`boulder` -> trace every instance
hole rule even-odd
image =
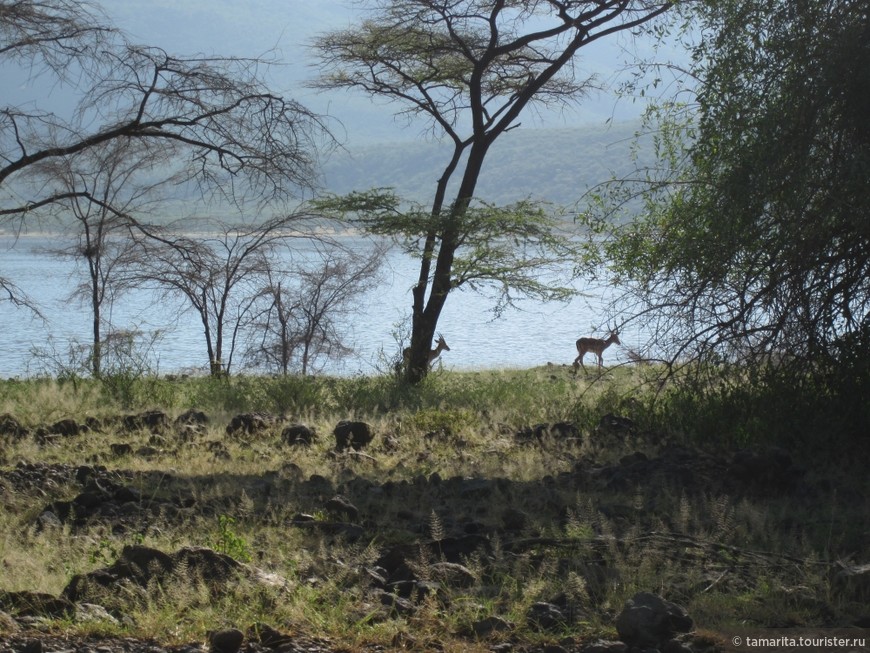
[[[6,413],[0,415],[0,435],[3,439],[16,441],[24,438],[30,433],[27,429],[23,427],[19,421],[10,414]]]
[[[232,628],[208,633],[208,642],[211,651],[215,653],[237,653],[240,649],[244,640],[245,634],[240,630]]]
[[[148,430],[154,433],[158,433],[169,427],[170,421],[168,415],[164,412],[157,410],[153,410],[137,414],[124,416],[122,422],[124,429],[130,431]]]
[[[353,522],[359,521],[359,509],[344,497],[340,495],[336,495],[327,501],[325,505],[325,509],[330,512],[340,515]]]
[[[336,442],[336,449],[340,451],[350,448],[356,450],[360,450],[371,442],[374,438],[374,434],[369,424],[359,421],[341,420],[335,427],[333,432]]]
[[[281,437],[283,442],[288,445],[301,446],[310,446],[316,438],[316,434],[315,430],[303,424],[292,424],[285,427],[282,432]]]
[[[234,416],[226,428],[227,435],[254,435],[270,429],[277,421],[274,416],[264,413],[255,412],[253,413],[245,413]]]
[[[526,616],[529,626],[536,630],[542,631],[551,630],[564,626],[566,619],[561,609],[557,606],[551,603],[543,602],[536,602],[530,606]]]
[[[74,419],[64,419],[56,422],[48,428],[48,433],[52,435],[57,435],[65,437],[70,437],[78,435],[88,428],[80,426]]]
[[[620,639],[631,647],[646,648],[655,648],[672,639],[677,634],[691,631],[694,622],[684,608],[652,593],[643,592],[637,594],[627,602],[616,620],[616,627]]]

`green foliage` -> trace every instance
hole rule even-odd
[[[230,516],[222,514],[218,516],[218,530],[212,545],[212,548],[216,551],[227,555],[241,562],[250,562],[252,558],[248,542],[245,538],[237,533],[235,529],[236,520]]]
[[[605,199],[605,211],[616,211],[637,195],[645,201],[643,217],[612,232],[601,248],[614,279],[627,289],[620,308],[654,339],[648,347],[671,364],[676,377],[692,385],[672,399],[710,408],[710,420],[735,437],[729,410],[762,408],[759,399],[794,398],[835,397],[847,404],[856,398],[854,372],[868,366],[870,343],[864,335],[870,328],[870,189],[866,182],[870,161],[870,132],[867,121],[866,11],[848,0],[812,0],[796,3],[779,0],[754,0],[750,2],[702,2],[683,5],[700,40],[693,47],[694,103],[670,101],[651,113],[662,165],[641,175],[642,184],[622,184]],[[738,439],[746,440],[759,428],[750,425]],[[853,428],[864,429],[864,417],[853,422]]]
[[[566,261],[575,262],[574,277],[583,267],[585,250],[575,242],[573,233],[561,219],[544,204],[525,200],[501,207],[478,201],[459,215],[452,208],[433,213],[416,204],[405,205],[392,189],[380,188],[321,199],[314,203],[320,211],[343,219],[373,235],[392,237],[410,255],[422,260],[425,255],[424,243],[428,233],[442,233],[448,228],[457,232],[457,245],[451,271],[451,289],[465,287],[482,292],[495,289],[497,296],[496,312],[512,303],[514,294],[546,301],[570,299],[577,291],[572,286],[558,285],[555,280],[563,273]]]

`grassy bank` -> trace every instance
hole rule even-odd
[[[486,650],[497,641],[580,642],[614,634],[613,621],[625,600],[638,591],[654,591],[687,607],[700,630],[713,633],[739,623],[769,627],[849,625],[866,616],[863,590],[838,580],[836,562],[867,550],[868,484],[855,452],[829,450],[833,431],[814,442],[791,426],[801,407],[789,398],[792,414],[785,425],[772,398],[731,389],[708,399],[647,383],[654,370],[631,366],[576,378],[567,367],[515,371],[433,374],[421,388],[409,388],[390,378],[296,378],[37,380],[0,382],[0,408],[29,430],[26,437],[5,436],[0,523],[0,590],[60,593],[74,575],[109,565],[132,543],[172,552],[184,546],[208,546],[284,579],[275,587],[240,581],[218,598],[196,579],[181,578],[135,597],[113,596],[109,608],[119,621],[50,620],[49,627],[75,631],[92,630],[181,642],[202,639],[206,630],[264,622],[282,631],[322,636],[348,647],[412,640],[419,649]],[[98,467],[134,496],[119,512],[45,526],[38,520],[47,506],[82,493],[81,465]],[[387,606],[373,575],[400,551],[415,582],[428,581],[440,587],[403,612]],[[205,412],[210,422],[193,434],[124,428],[118,416],[158,409],[173,419],[191,407]],[[370,423],[376,438],[363,450],[336,452],[332,428],[346,418]],[[257,411],[277,416],[276,423],[260,432],[228,434],[225,428],[235,414]],[[40,429],[67,418],[83,423],[90,416],[99,427],[71,437],[40,438]],[[288,446],[280,437],[284,425],[305,422],[319,434],[309,447]],[[560,607],[564,619],[544,629],[534,618],[533,606],[540,601]],[[734,454],[739,447],[766,452],[774,444],[787,450],[748,459]],[[447,558],[464,568],[462,581],[441,577]],[[48,485],[29,483],[25,461],[36,474],[56,474]],[[482,634],[478,626],[492,617],[506,630]],[[342,496],[356,511],[337,515],[334,497]],[[534,430],[544,424],[569,423],[574,430]],[[473,538],[478,545],[453,555],[450,548]],[[763,472],[768,462],[784,469]]]

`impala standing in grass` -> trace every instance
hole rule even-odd
[[[603,365],[603,352],[612,344],[620,345],[618,329],[612,329],[607,339],[603,339],[588,337],[581,337],[576,342],[576,346],[578,354],[574,361],[573,366],[575,370],[582,366],[584,370],[586,369],[583,363],[583,357],[590,352],[598,356],[598,368],[601,369]]]

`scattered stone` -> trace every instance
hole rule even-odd
[[[81,427],[74,419],[64,419],[54,423],[48,429],[48,433],[52,435],[58,435],[64,437],[70,437],[78,435],[82,432],[88,429]]]
[[[169,428],[170,422],[168,415],[165,412],[157,410],[152,410],[137,414],[124,416],[122,420],[123,428],[128,431],[133,431],[148,430],[154,433],[159,433]]]
[[[655,648],[672,639],[676,634],[688,632],[693,628],[693,621],[684,608],[652,593],[643,592],[637,594],[627,602],[616,620],[616,626],[620,639],[631,647],[648,648]]]
[[[527,527],[529,521],[529,517],[527,513],[521,510],[514,508],[506,508],[501,515],[503,527],[509,531],[521,531]]]
[[[580,653],[628,653],[629,648],[628,645],[620,641],[598,640],[589,644],[582,649]]]
[[[303,424],[291,424],[284,428],[281,435],[282,440],[285,444],[293,446],[310,446],[316,438],[316,434],[315,430]]]
[[[761,451],[745,450],[737,451],[733,456],[726,472],[727,477],[737,482],[736,485],[757,493],[784,493],[789,491],[804,477],[806,470],[794,466],[790,455],[782,449],[772,447]]]
[[[282,633],[267,624],[257,623],[249,627],[246,633],[247,640],[258,642],[262,645],[268,648],[277,648],[291,643],[293,639],[291,636]]]
[[[336,495],[327,501],[325,505],[326,510],[345,517],[351,521],[356,522],[359,518],[359,510],[344,497],[340,495]]]
[[[0,610],[0,633],[6,633],[8,634],[20,632],[21,628],[16,620],[11,615],[4,611]]]
[[[115,458],[120,457],[132,455],[133,451],[132,445],[128,443],[111,443],[110,446],[110,451]]]
[[[408,600],[386,591],[380,590],[375,590],[375,594],[379,599],[381,604],[389,608],[392,615],[400,615],[405,616],[412,615],[415,611],[414,605]]]
[[[255,580],[261,577],[256,571],[226,555],[205,547],[186,547],[170,554],[148,547],[137,545],[129,545],[124,547],[120,557],[110,566],[74,576],[62,592],[61,597],[72,602],[90,601],[111,608],[116,606],[107,605],[106,601],[111,601],[116,594],[118,598],[130,592],[118,592],[119,588],[137,587],[142,590],[153,585],[163,585],[171,579],[183,583],[203,583],[217,593],[235,574],[244,574]]]
[[[75,604],[75,621],[79,623],[102,622],[116,625],[120,625],[120,622],[106,610],[103,606],[91,603],[82,602]]]
[[[177,416],[174,422],[176,428],[183,426],[206,426],[209,422],[208,416],[203,411],[192,409],[190,409]]]
[[[515,624],[497,616],[491,616],[475,622],[471,624],[471,628],[474,635],[479,638],[486,638],[495,633],[500,633],[509,632],[515,629]]]
[[[0,609],[15,617],[33,616],[57,618],[72,616],[76,610],[71,601],[45,593],[26,591],[12,592],[0,591]]]
[[[632,419],[625,417],[607,413],[600,418],[599,423],[595,429],[595,434],[601,436],[617,436],[624,437],[636,434],[636,427],[635,423]]]
[[[226,433],[231,436],[238,435],[256,435],[268,430],[274,426],[277,420],[274,416],[265,413],[256,412],[241,414],[234,416],[226,428]]]
[[[240,630],[233,628],[208,633],[208,642],[211,650],[215,653],[238,653],[244,640],[244,633]]]
[[[370,443],[374,439],[374,434],[369,424],[359,421],[355,421],[341,420],[335,427],[333,432],[336,442],[336,449],[340,451],[350,448],[356,450],[360,450]]]
[[[564,626],[566,622],[565,616],[560,608],[552,603],[542,602],[536,602],[530,606],[526,616],[529,626],[537,630],[544,631],[552,630]]]
[[[450,587],[472,587],[477,581],[475,575],[466,567],[458,563],[444,562],[438,562],[430,565],[429,569],[432,577],[440,581]]]
[[[848,565],[840,563],[838,571],[834,574],[833,581],[833,585],[836,589],[838,596],[844,596],[856,601],[870,601],[870,564],[856,565]]]
[[[23,427],[17,419],[8,413],[5,413],[0,416],[0,435],[4,440],[11,441],[16,441],[24,438],[30,433],[27,429]]]
[[[580,438],[580,432],[574,423],[565,421],[557,422],[549,426],[549,433],[552,437],[564,440],[574,440]]]

